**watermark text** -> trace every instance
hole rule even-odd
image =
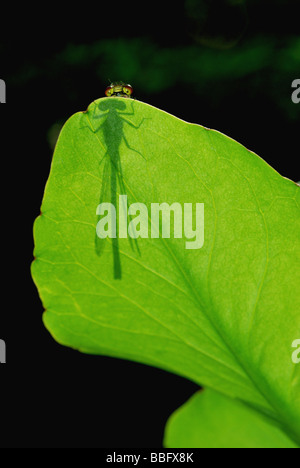
[[[2,364],[6,363],[6,344],[4,340],[0,339],[0,363]]]
[[[292,88],[296,88],[295,89],[292,94],[292,102],[295,104],[299,104],[300,102],[300,79],[295,79],[292,84]]]
[[[6,84],[4,80],[2,79],[0,79],[0,103],[6,103]]]
[[[170,205],[167,203],[151,203],[151,208],[149,212],[146,205],[142,203],[134,203],[128,206],[127,195],[119,195],[119,201],[118,220],[116,207],[110,203],[102,203],[98,205],[96,212],[101,218],[96,227],[97,236],[101,239],[118,237],[119,239],[131,237],[132,239],[147,238],[155,239],[160,237],[165,238],[186,239],[185,247],[192,250],[202,248],[204,244],[204,203],[184,203],[183,206],[179,203],[174,203]]]
[[[299,364],[300,362],[300,339],[296,339],[292,344],[292,348],[296,348],[296,349],[292,354],[292,362],[295,364]]]

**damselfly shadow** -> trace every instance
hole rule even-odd
[[[145,160],[143,154],[139,151],[131,146],[127,140],[124,133],[124,126],[127,125],[138,130],[147,118],[142,118],[141,122],[137,126],[125,116],[134,116],[134,100],[130,102],[131,111],[127,112],[126,98],[108,98],[103,100],[99,104],[95,103],[94,109],[91,118],[88,113],[84,113],[89,121],[87,127],[95,134],[102,131],[103,140],[106,150],[105,154],[99,163],[100,171],[103,164],[102,177],[102,184],[99,203],[111,203],[116,209],[116,233],[118,233],[118,212],[120,208],[118,205],[117,194],[123,195],[127,195],[123,175],[121,158],[120,153],[120,146],[123,141],[128,149],[135,152]],[[113,268],[114,279],[122,279],[122,270],[119,246],[119,239],[117,234],[115,238],[112,238]],[[95,250],[97,255],[101,256],[104,245],[104,239],[100,239],[95,233]],[[132,249],[139,253],[139,248],[137,243],[137,239],[132,239],[129,235],[129,241]],[[101,125],[94,125],[98,120]]]

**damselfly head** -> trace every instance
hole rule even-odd
[[[129,97],[133,94],[133,89],[131,85],[130,84],[126,84],[122,82],[113,82],[107,87],[105,91],[105,95],[108,97]]]

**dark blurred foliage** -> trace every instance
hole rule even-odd
[[[97,18],[94,10],[87,24],[85,18],[90,13],[81,8],[82,24],[78,25],[70,15],[66,25],[58,12],[52,23],[44,17],[42,24],[37,21],[34,30],[23,25],[15,27],[22,33],[15,37],[12,33],[1,45],[1,63],[8,86],[8,98],[11,103],[15,100],[26,102],[26,106],[41,106],[43,117],[40,121],[43,143],[50,129],[49,141],[52,147],[56,129],[74,112],[85,109],[92,100],[102,96],[108,82],[121,79],[133,85],[136,98],[154,105],[188,121],[215,128],[231,136],[258,153],[277,169],[281,170],[280,156],[275,160],[272,149],[273,134],[286,127],[291,149],[296,141],[296,130],[300,109],[291,102],[291,82],[298,77],[300,69],[300,50],[299,17],[296,10],[298,1],[218,0],[187,0],[167,8],[153,2],[143,9],[140,4],[131,3],[128,16],[119,2],[110,4],[113,11]],[[285,151],[286,164],[283,169],[284,175],[295,178],[292,151],[288,151],[286,137],[274,146]],[[43,147],[43,155],[50,160],[52,149]]]
[[[109,81],[122,80],[133,85],[136,99],[146,102],[186,120],[219,130],[256,152],[283,175],[295,180],[300,180],[298,161],[300,105],[291,102],[291,84],[300,74],[299,0],[188,0],[180,2],[105,2],[94,4],[79,2],[66,5],[40,4],[12,6],[15,11],[5,14],[2,9],[0,51],[0,77],[7,83],[7,104],[0,106],[3,174],[8,183],[3,200],[14,199],[13,207],[3,204],[3,216],[12,229],[4,230],[6,251],[25,255],[25,260],[10,259],[12,292],[7,298],[15,304],[1,316],[0,337],[7,340],[8,364],[3,367],[2,402],[6,402],[1,414],[3,420],[0,445],[16,447],[160,447],[166,418],[196,390],[197,386],[181,378],[150,367],[110,358],[86,356],[58,345],[50,336],[41,323],[42,306],[29,274],[29,266],[32,259],[32,222],[38,214],[55,142],[62,124],[75,112],[85,110],[91,101],[102,96]]]
[[[192,38],[199,44],[222,49],[230,48],[237,44],[247,27],[248,23],[248,17],[246,4],[246,0],[185,0],[185,9],[189,24],[189,32]]]

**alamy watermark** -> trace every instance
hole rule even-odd
[[[4,80],[0,79],[0,103],[6,103],[6,84]]]
[[[173,237],[179,239],[186,238],[185,249],[199,249],[203,247],[204,243],[204,203],[184,203],[183,206],[179,203],[174,203],[170,205],[167,203],[151,203],[151,208],[149,213],[146,204],[140,203],[134,203],[128,206],[127,195],[119,195],[119,201],[118,220],[116,207],[110,203],[102,203],[97,206],[96,214],[102,216],[97,224],[96,229],[96,234],[100,239],[111,238],[130,238],[134,239],[143,238],[169,238]]]
[[[299,364],[300,362],[300,339],[296,339],[292,344],[292,348],[296,348],[296,349],[292,354],[292,362],[295,364]]]
[[[6,363],[6,344],[4,340],[0,339],[0,364],[2,364]]]
[[[292,84],[292,88],[295,88],[295,90],[293,91],[291,99],[294,104],[299,104],[300,102],[300,79],[295,79]]]

